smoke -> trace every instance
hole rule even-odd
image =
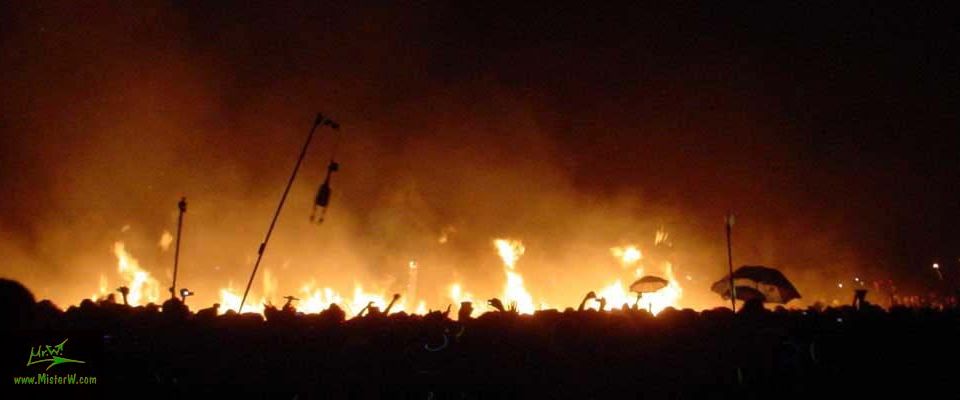
[[[791,125],[791,111],[777,106],[773,92],[785,84],[768,65],[737,61],[749,56],[722,42],[689,43],[696,34],[678,33],[661,45],[643,39],[660,28],[648,25],[636,37],[602,30],[581,40],[561,35],[541,47],[517,32],[522,26],[463,25],[477,10],[434,8],[353,9],[305,4],[287,7],[222,8],[213,4],[81,5],[24,2],[4,6],[2,95],[0,125],[7,148],[0,159],[0,178],[8,190],[0,220],[4,275],[22,281],[38,295],[66,306],[95,292],[100,274],[117,279],[113,243],[119,240],[164,286],[173,264],[168,232],[175,232],[179,196],[188,199],[178,281],[196,292],[196,304],[212,304],[220,287],[243,288],[297,152],[317,110],[341,122],[343,134],[331,208],[322,227],[307,220],[332,147],[332,131],[320,130],[294,186],[262,265],[276,281],[276,301],[310,279],[348,294],[356,283],[400,294],[407,285],[409,261],[417,261],[417,290],[435,309],[443,306],[448,283],[459,280],[470,293],[492,297],[502,289],[502,267],[490,244],[494,237],[520,238],[528,250],[517,266],[532,292],[575,304],[583,293],[623,277],[610,248],[634,243],[656,260],[671,260],[685,290],[682,304],[703,307],[721,302],[705,288],[725,272],[724,214],[735,211],[734,254],[736,264],[767,264],[783,268],[810,301],[847,296],[830,289],[859,270],[879,277],[887,272],[861,253],[877,250],[879,242],[856,239],[873,228],[868,219],[880,212],[832,208],[830,202],[870,199],[872,183],[837,186],[853,173],[818,170],[803,151],[804,127]],[[672,245],[653,250],[659,228],[669,231]],[[612,48],[602,43],[611,37],[624,39]],[[265,291],[259,278],[253,293]]]

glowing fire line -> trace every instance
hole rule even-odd
[[[306,313],[318,313],[335,304],[341,306],[350,318],[370,304],[384,311],[393,297],[384,290],[367,291],[360,283],[355,283],[351,296],[345,296],[330,287],[322,287],[312,280],[303,284],[297,293],[300,298],[296,306],[299,311]],[[527,249],[520,240],[499,238],[493,240],[493,245],[503,264],[504,278],[501,299],[506,308],[515,307],[520,314],[533,314],[538,304],[541,309],[550,307],[545,300],[536,300],[526,288],[524,278],[517,268],[518,262]],[[128,301],[133,306],[160,302],[160,284],[127,250],[123,242],[118,241],[114,245],[113,252],[117,259],[117,269],[122,285],[129,288]],[[609,308],[632,307],[636,302],[636,294],[629,291],[629,282],[641,276],[645,270],[643,253],[636,245],[609,248],[610,252],[619,262],[622,268],[631,271],[633,276],[619,278],[597,291],[598,296],[604,298]],[[657,313],[670,306],[677,306],[683,291],[675,277],[673,265],[669,262],[663,262],[659,268],[652,268],[669,282],[667,286],[657,292],[644,294],[639,300],[639,307]],[[407,265],[407,282],[404,294],[391,309],[390,313],[405,312],[425,315],[428,311],[426,300],[416,298],[418,264],[411,260]],[[278,306],[282,304],[277,296],[278,281],[268,268],[263,273],[263,291],[259,298],[251,296],[248,311],[263,314],[265,305],[272,304]],[[478,302],[477,296],[465,290],[463,282],[454,282],[447,286],[448,292],[445,296],[457,308],[461,302],[471,302],[475,311],[484,312],[487,308],[485,302]],[[219,314],[238,309],[241,298],[231,283],[219,290]],[[99,291],[93,295],[94,299],[104,298],[109,292],[108,279],[101,274],[99,281]],[[662,243],[666,237],[665,232],[658,232],[656,244]]]

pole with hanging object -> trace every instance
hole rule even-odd
[[[310,216],[309,220],[318,224],[322,224],[325,218],[329,205],[332,193],[330,185],[333,173],[339,171],[339,163],[335,161],[337,151],[340,143],[341,135],[338,129],[337,130],[325,178],[319,188],[315,198],[313,210]],[[319,207],[321,213],[317,213]]]
[[[732,310],[736,313],[736,290],[734,284],[732,256],[731,234],[732,226],[734,223],[734,216],[730,213],[726,219],[726,234],[728,254],[729,283],[731,302]]]
[[[186,198],[182,197],[178,204],[179,214],[178,218],[177,233],[175,249],[174,267],[173,274],[172,284],[170,288],[171,298],[176,299],[177,295],[176,286],[178,271],[179,256],[183,219],[187,207]]]
[[[245,291],[238,309],[238,313],[241,313],[253,281],[266,248],[283,206],[307,151],[316,130],[322,125],[328,126],[335,130],[339,130],[339,124],[329,119],[318,113],[314,123],[309,133],[284,191],[272,220],[266,233],[264,241],[260,244],[256,261]]]

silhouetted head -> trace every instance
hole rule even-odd
[[[31,321],[34,314],[35,299],[32,293],[20,283],[16,281],[5,279],[0,279],[0,323],[5,327],[2,329],[16,329]]]
[[[460,303],[460,307],[458,313],[458,320],[463,321],[470,319],[473,311],[472,302],[466,301]]]
[[[321,312],[320,315],[325,319],[336,322],[343,322],[346,317],[346,313],[336,304],[331,304],[329,308]]]
[[[763,304],[763,300],[756,298],[752,298],[744,302],[743,307],[739,311],[739,313],[744,314],[752,314],[761,313],[765,310]]]
[[[178,299],[172,298],[165,301],[162,305],[162,312],[164,316],[179,318],[185,318],[189,314],[189,310],[185,304]]]

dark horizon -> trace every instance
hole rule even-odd
[[[319,235],[302,221],[329,154],[329,137],[318,138],[278,229],[276,254],[341,257],[369,269],[372,276],[390,275],[382,269],[417,256],[455,260],[469,278],[494,236],[520,237],[536,249],[571,248],[580,243],[638,241],[664,225],[687,250],[682,267],[709,277],[721,275],[726,262],[722,220],[727,211],[738,215],[733,237],[735,264],[768,264],[785,269],[797,282],[823,281],[817,292],[853,275],[896,280],[915,290],[937,287],[930,265],[937,261],[955,284],[960,270],[960,27],[954,7],[929,3],[868,6],[847,4],[761,5],[743,9],[721,4],[582,8],[572,5],[414,3],[384,8],[301,3],[275,7],[219,2],[176,2],[56,5],[16,1],[0,4],[0,88],[0,127],[5,145],[0,157],[0,182],[8,193],[0,212],[0,251],[8,256],[0,275],[25,281],[42,296],[42,281],[82,277],[81,267],[111,262],[109,248],[124,225],[134,225],[128,241],[144,255],[175,220],[175,202],[184,194],[191,202],[184,262],[229,272],[235,284],[249,273],[249,254],[254,253],[307,128],[317,110],[333,116],[344,126],[343,172],[335,178],[330,230]],[[455,225],[463,239],[451,250],[425,250],[438,231]],[[157,254],[151,264],[167,268],[167,254]]]

